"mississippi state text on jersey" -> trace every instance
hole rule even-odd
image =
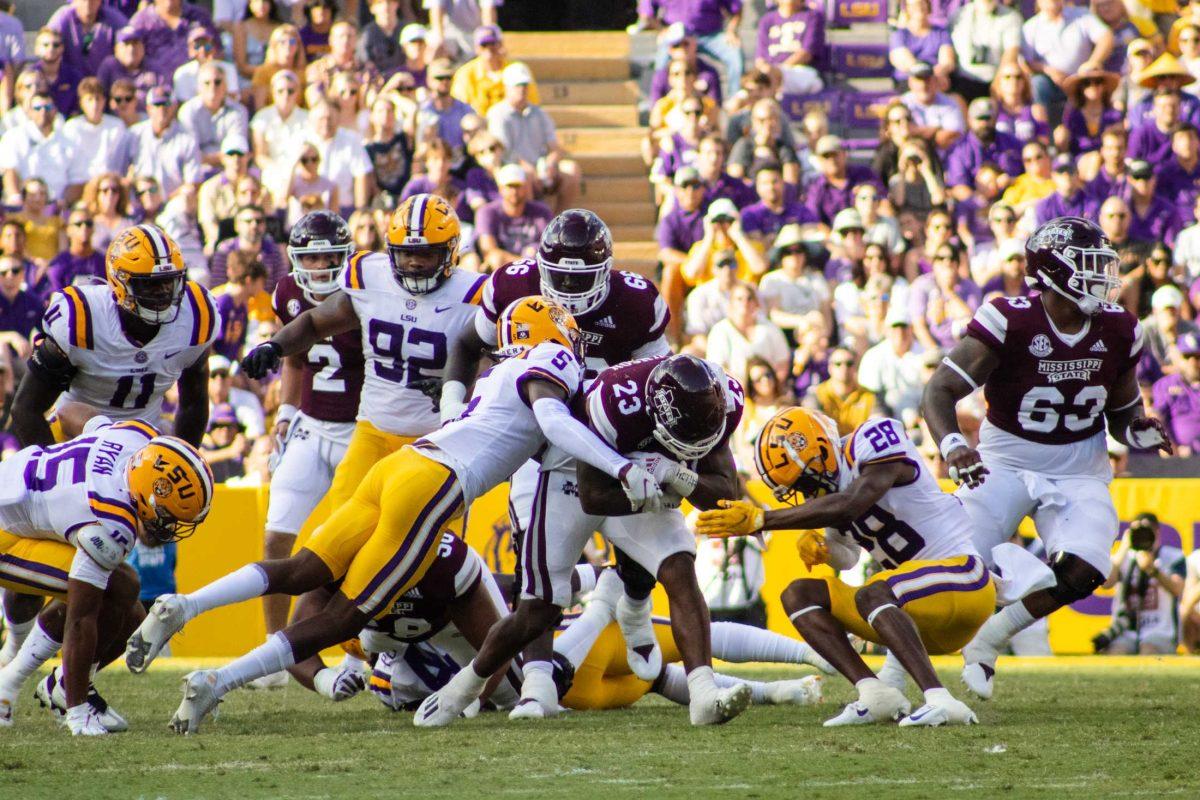
[[[988,422],[1019,438],[1043,444],[1068,444],[1085,440],[1105,430],[1103,413],[1108,399],[1108,387],[1137,363],[1142,347],[1141,327],[1136,318],[1118,306],[1106,306],[1102,312],[1086,319],[1080,331],[1070,336],[1056,331],[1037,296],[997,298],[980,307],[965,332],[995,351],[999,364],[984,383]]]
[[[574,316],[582,332],[585,345],[585,359],[588,367],[598,369],[638,358],[668,353],[669,349],[662,337],[670,316],[666,304],[650,281],[634,273],[612,270],[608,277],[608,291],[604,300],[594,309]],[[511,263],[492,274],[484,288],[482,303],[482,314],[476,321],[476,331],[485,342],[492,344],[496,342],[495,324],[499,314],[517,299],[542,294],[538,266],[534,259],[523,259]]]
[[[43,319],[43,330],[65,354],[77,371],[59,401],[75,400],[96,407],[112,419],[138,419],[156,424],[160,421],[164,392],[176,382],[183,370],[198,362],[221,330],[219,313],[209,292],[195,282],[187,281],[177,318],[163,325],[152,339],[140,347],[129,340],[120,324],[119,311],[109,286],[105,284],[70,286],[53,295]]]
[[[300,410],[314,419],[332,422],[352,422],[356,419],[364,377],[364,362],[361,333],[357,330],[351,330],[325,339],[310,348],[305,358]],[[276,314],[283,324],[287,324],[304,312],[314,307],[297,284],[294,274],[288,274],[278,282],[272,296],[272,304]]]

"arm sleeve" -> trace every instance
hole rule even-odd
[[[550,398],[541,398],[534,402],[533,411],[540,427],[548,442],[575,458],[604,472],[614,478],[618,478],[622,469],[630,462],[605,444],[600,438],[579,421],[574,419],[561,401]]]

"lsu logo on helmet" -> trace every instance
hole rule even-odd
[[[206,517],[211,507],[214,479],[210,468],[197,450],[183,440],[170,436],[156,436],[130,459],[127,469],[127,480],[138,516],[147,535],[160,544],[188,537]]]
[[[498,346],[496,355],[502,358],[516,356],[543,342],[550,341],[556,342],[571,350],[581,359],[582,338],[579,326],[572,315],[558,303],[543,296],[535,295],[516,300],[498,317],[496,325]]]
[[[760,475],[780,501],[795,505],[799,496],[814,497],[837,491],[839,467],[837,457],[839,439],[835,423],[823,414],[798,407],[792,407],[779,412],[764,426],[755,443],[755,462]]]

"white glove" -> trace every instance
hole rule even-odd
[[[66,722],[68,727],[73,735],[88,736],[95,736],[106,735],[108,732],[104,727],[94,710],[87,702],[68,708],[66,715]]]
[[[443,384],[439,402],[439,409],[440,421],[442,425],[459,417],[466,408],[465,396],[466,392],[465,385],[458,381],[451,380]]]
[[[672,488],[679,497],[688,497],[694,490],[699,478],[698,474],[684,465],[660,454],[645,452],[637,452],[630,456],[631,460],[651,473],[660,486]]]
[[[662,491],[658,483],[650,473],[637,463],[630,462],[622,471],[619,479],[633,511],[654,513],[662,510]]]
[[[668,487],[663,490],[662,503],[663,510],[674,510],[680,508],[683,498],[675,489]]]
[[[326,667],[314,675],[314,687],[319,694],[335,702],[344,701],[366,689],[366,682],[361,672],[356,669],[344,667],[334,668]]]
[[[1132,421],[1128,426],[1126,433],[1126,440],[1134,449],[1151,450],[1167,446],[1169,441],[1161,422],[1155,418],[1142,417]]]

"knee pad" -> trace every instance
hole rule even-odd
[[[1088,562],[1071,553],[1061,553],[1051,562],[1050,567],[1056,577],[1056,585],[1048,590],[1051,596],[1062,606],[1087,598],[1104,583],[1105,577]]]
[[[615,558],[617,571],[629,596],[639,600],[649,596],[657,582],[656,577],[652,575],[641,565],[619,548],[614,547]]]

